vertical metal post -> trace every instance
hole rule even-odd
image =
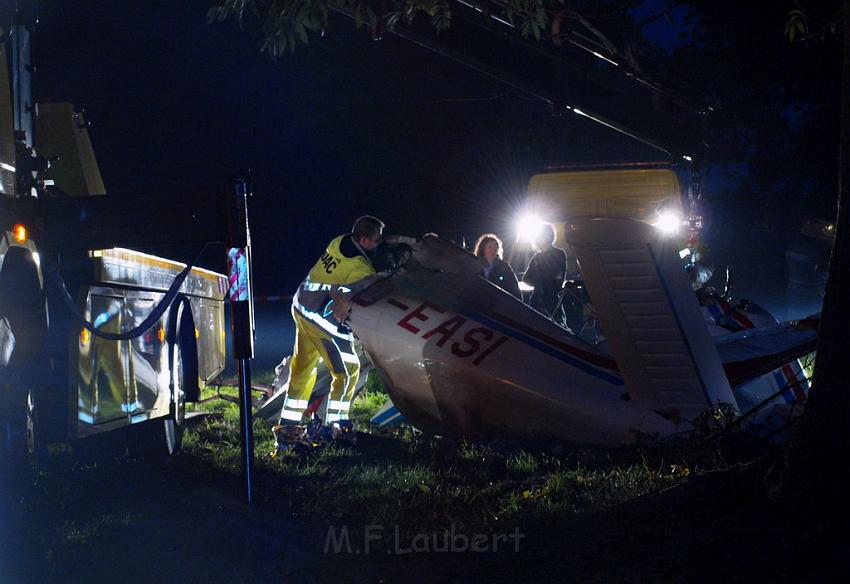
[[[250,183],[244,179],[236,179],[234,187],[234,191],[229,207],[229,237],[228,260],[229,284],[228,297],[231,309],[231,324],[233,356],[237,363],[239,389],[242,475],[245,481],[246,493],[248,503],[253,503],[253,478],[254,456],[250,361],[253,357],[254,326],[253,321],[253,300],[251,276],[250,235],[247,210],[247,201],[250,194]]]

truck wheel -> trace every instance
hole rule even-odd
[[[41,433],[38,405],[39,401],[36,397],[36,388],[41,387],[45,384],[45,371],[42,364],[45,359],[36,336],[36,343],[22,344],[13,347],[11,357],[0,370],[0,463],[3,482],[10,480],[14,482],[25,481],[47,461],[47,447]],[[26,335],[11,333],[15,339],[23,339],[25,343],[31,339]],[[3,319],[8,332],[13,331],[8,324],[11,319]],[[15,326],[19,331],[23,326]],[[32,349],[32,344],[36,344],[36,348]]]
[[[171,414],[164,421],[164,435],[166,448],[169,454],[173,455],[180,451],[182,447],[183,434],[185,429],[185,391],[187,370],[184,366],[183,351],[179,345],[175,349],[172,375],[173,385]]]
[[[5,341],[4,354],[0,360],[0,459],[0,473],[15,480],[27,477],[33,464],[41,464],[46,450],[40,436],[38,421],[38,396],[50,373],[45,348],[47,329],[47,312],[37,268],[30,250],[18,246],[7,249],[0,272],[0,313]]]
[[[2,399],[0,406],[0,455],[4,469],[13,467],[20,471],[27,459],[27,413],[24,400],[20,393],[13,388],[4,383]]]
[[[6,394],[0,407],[0,465],[4,483],[17,482],[28,479],[30,474],[43,466],[47,455],[46,447],[40,437],[38,419],[38,414],[32,392],[14,391],[14,388],[5,387]]]

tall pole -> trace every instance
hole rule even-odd
[[[241,443],[241,459],[242,473],[245,483],[247,503],[253,503],[253,482],[254,456],[250,361],[253,357],[254,328],[253,317],[253,298],[251,276],[250,234],[248,220],[247,205],[250,194],[250,183],[245,179],[236,179],[234,186],[234,190],[229,207],[229,230],[228,263],[229,283],[228,298],[231,309],[231,324],[233,356],[237,363],[239,395]]]

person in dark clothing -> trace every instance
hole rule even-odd
[[[501,240],[494,234],[490,233],[479,236],[474,251],[475,255],[484,260],[488,265],[479,275],[521,300],[522,298],[516,274],[508,263],[502,259],[503,249]]]
[[[555,228],[550,224],[544,224],[534,243],[537,253],[531,258],[528,268],[524,274],[523,281],[534,288],[529,303],[531,307],[545,314],[557,322],[564,323],[562,308],[558,306],[559,297],[565,280],[567,268],[567,253],[562,249],[554,246],[555,238]]]

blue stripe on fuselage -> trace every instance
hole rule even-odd
[[[780,370],[775,370],[773,373],[774,377],[779,389],[782,390],[782,396],[788,404],[795,402],[795,395],[789,386],[790,382]]]
[[[563,362],[575,367],[593,376],[604,380],[616,386],[624,385],[623,379],[618,376],[600,370],[588,363],[565,353],[545,343],[480,314],[471,313],[463,315],[532,347]]]

